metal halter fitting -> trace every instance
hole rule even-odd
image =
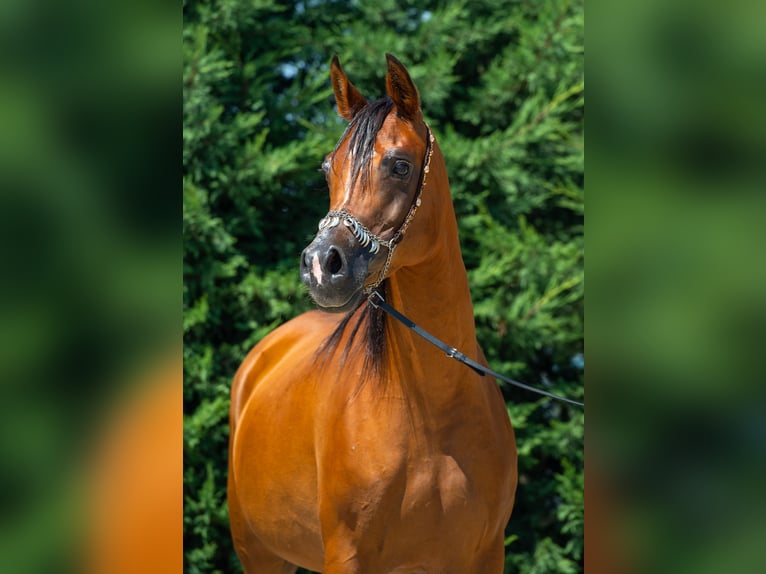
[[[426,124],[427,134],[427,147],[423,166],[415,198],[401,226],[390,239],[386,240],[375,234],[362,223],[355,216],[344,209],[338,210],[330,210],[318,225],[319,231],[337,226],[341,221],[363,247],[367,247],[373,255],[377,254],[382,246],[386,247],[388,251],[385,263],[374,283],[364,288],[364,292],[369,295],[375,290],[386,277],[396,247],[403,237],[421,203],[422,192],[426,185],[426,179],[430,169],[430,164],[433,148],[434,137],[429,127]]]

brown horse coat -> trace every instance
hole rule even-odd
[[[295,565],[329,574],[448,573],[496,574],[503,571],[505,526],[510,516],[516,485],[516,448],[508,415],[496,382],[453,361],[402,326],[375,315],[363,295],[385,269],[383,288],[387,301],[429,331],[478,360],[485,361],[476,341],[470,295],[443,156],[435,141],[430,156],[418,92],[403,65],[388,55],[387,104],[378,106],[380,115],[366,174],[355,179],[352,165],[361,157],[352,136],[365,125],[372,108],[348,80],[335,57],[330,71],[339,113],[352,123],[334,152],[326,159],[331,209],[348,212],[378,239],[392,238],[416,200],[421,203],[386,269],[387,247],[375,254],[365,251],[346,225],[321,230],[302,257],[304,281],[321,309],[303,314],[275,330],[250,351],[235,376],[231,396],[228,499],[234,546],[247,573],[294,573]],[[380,349],[365,333],[373,320],[385,325]]]

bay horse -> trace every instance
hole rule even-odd
[[[330,191],[330,212],[320,221],[318,233],[300,257],[301,276],[318,308],[300,315],[274,330],[249,352],[235,375],[231,391],[228,492],[230,523],[235,549],[246,573],[293,574],[297,566],[327,574],[498,574],[504,570],[504,529],[511,514],[517,481],[515,439],[497,382],[453,361],[386,315],[367,299],[375,291],[423,327],[486,364],[476,340],[472,305],[443,155],[423,118],[418,91],[404,65],[387,53],[386,97],[369,103],[348,79],[335,55],[329,73],[339,113],[350,124],[322,165]]]

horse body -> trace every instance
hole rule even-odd
[[[374,312],[363,302],[344,316],[317,310],[303,314],[273,331],[247,355],[232,385],[229,491],[231,525],[236,549],[246,572],[291,573],[296,565],[329,574],[502,573],[504,528],[510,515],[516,485],[515,444],[505,405],[495,382],[451,360],[400,325],[386,323],[382,369],[371,368],[356,327],[362,330]],[[370,234],[379,239],[401,226],[404,211],[415,200],[419,208],[402,248],[388,261],[363,253],[369,266],[357,281],[362,285],[385,273],[386,300],[428,330],[450,335],[450,343],[478,359],[483,359],[475,337],[472,308],[443,158],[437,144],[427,148],[418,123],[401,112],[409,102],[389,84],[389,94],[396,107],[383,121],[375,140],[375,161],[383,165],[391,150],[414,149],[413,157],[427,157],[428,185],[420,198],[416,180],[397,176],[408,193],[375,207],[373,197],[352,193],[354,180],[340,168],[330,182],[332,202],[368,223]],[[311,289],[343,278],[343,264],[351,270],[363,255],[351,250],[350,233],[340,225],[317,234],[325,261],[307,248],[304,258]],[[335,60],[332,77],[339,109],[352,117],[365,107]],[[330,307],[344,307],[357,293],[350,288],[337,306],[331,295],[316,296]],[[388,79],[395,75],[412,84],[401,64],[390,57]],[[347,137],[335,150],[335,165],[350,152]],[[340,331],[334,351],[326,343]]]

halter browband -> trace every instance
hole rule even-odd
[[[352,234],[362,246],[368,248],[373,255],[377,254],[382,246],[386,247],[388,251],[385,263],[374,283],[364,288],[364,292],[369,295],[382,283],[388,271],[396,247],[403,237],[421,203],[421,196],[426,183],[426,177],[430,170],[430,163],[433,150],[434,136],[426,123],[427,135],[427,145],[423,167],[420,177],[416,194],[412,204],[402,224],[390,240],[386,240],[375,234],[362,223],[355,216],[344,209],[338,210],[330,210],[327,214],[319,223],[319,231],[336,226],[342,221]]]

